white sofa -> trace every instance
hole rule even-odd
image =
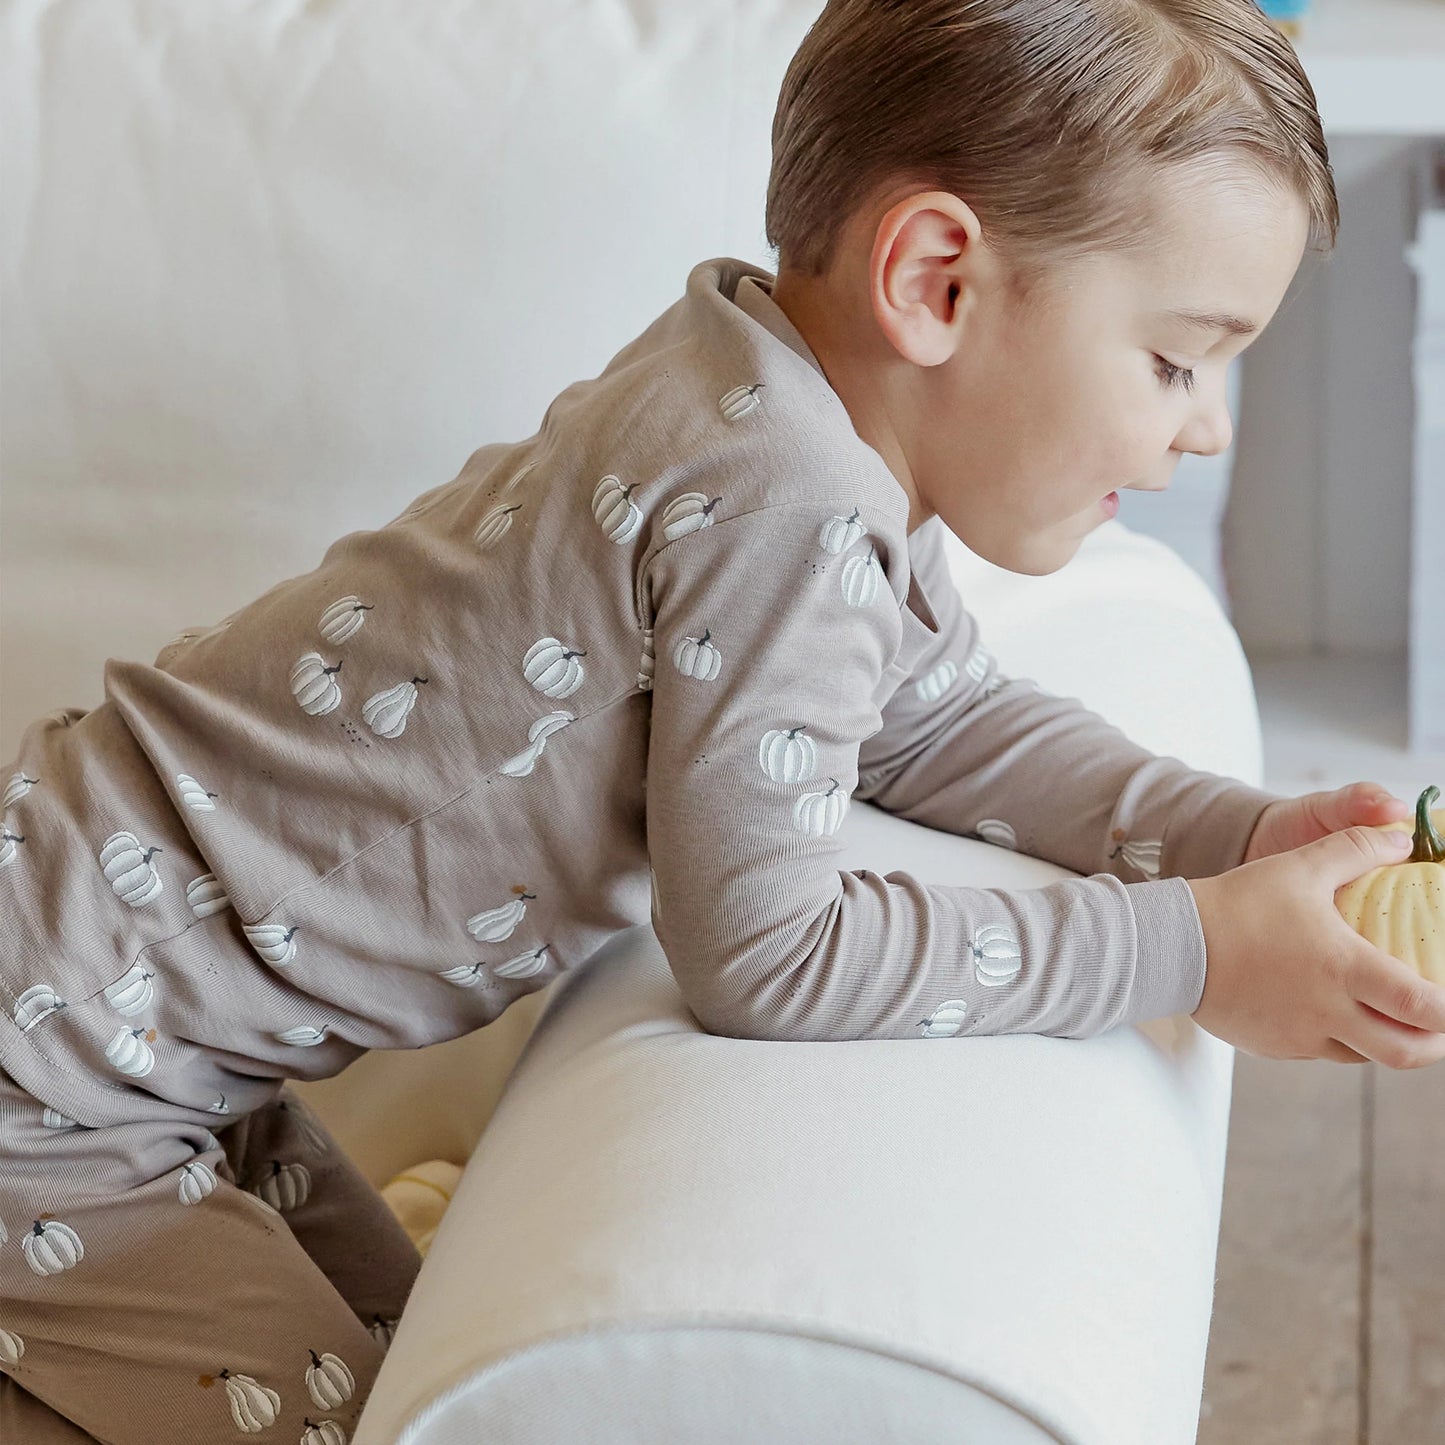
[[[819,8],[818,0],[545,0],[457,5],[291,0],[19,0],[0,8],[4,643],[0,754],[11,756],[26,721],[61,704],[94,705],[106,656],[150,657],[184,625],[212,621],[280,579],[311,569],[336,535],[386,521],[486,441],[530,435],[555,392],[601,365],[678,294],[694,261],[724,253],[771,265],[760,229],[772,102],[788,58]],[[417,1053],[372,1055],[305,1093],[378,1185],[419,1159],[471,1160],[423,1270],[353,1444],[806,1445],[1179,1445],[1195,1439],[1211,1306],[1234,1053],[1183,1017],[1081,1041],[1029,1036],[938,1042],[758,1043],[706,1035],[687,1012],[650,930],[639,927],[478,1035]],[[1098,528],[1069,567],[1045,579],[1009,575],[955,546],[956,581],[1004,670],[1085,702],[1151,749],[1260,785],[1259,722],[1246,658],[1210,590],[1168,548],[1113,521]],[[1054,866],[857,806],[847,863],[984,886],[1034,887],[1067,875]]]

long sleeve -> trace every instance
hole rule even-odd
[[[1078,1037],[1196,1007],[1205,975],[1203,934],[1190,890],[1182,878],[1128,883],[1104,873],[1028,891],[927,885],[905,872],[845,871],[836,866],[863,748],[883,727],[883,705],[906,671],[898,665],[906,544],[895,515],[840,499],[777,504],[708,525],[666,542],[649,560],[644,581],[655,647],[646,797],[656,931],[685,999],[703,1025],[716,1034],[769,1039],[937,1038],[974,1033],[1030,1032]]]
[[[1129,883],[1147,879],[1208,877],[1240,865],[1254,824],[1277,795],[1146,750],[1075,698],[1054,696],[1030,680],[1004,677],[952,582],[943,548],[943,524],[934,519],[910,539],[910,552],[940,626],[884,709],[882,729],[861,748],[859,797],[904,818],[951,833],[977,835],[1086,875],[1106,871]]]

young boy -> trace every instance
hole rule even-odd
[[[768,219],[779,275],[726,258],[697,265],[680,299],[594,378],[566,389],[528,440],[487,446],[389,525],[339,539],[317,566],[145,664],[109,663],[102,705],[33,723],[5,777],[0,1046],[0,1428],[26,1442],[343,1438],[357,1418],[418,1265],[415,1252],[376,1196],[283,1087],[337,1073],[367,1048],[419,1047],[481,1027],[625,928],[651,919],[687,1002],[707,1030],[761,1039],[943,1038],[1021,1030],[1084,1038],[1120,1024],[1188,1011],[1237,1042],[1286,1037],[1285,1007],[1261,1021],[1259,970],[1301,998],[1320,947],[1346,947],[1318,878],[1366,866],[1358,845],[1307,864],[1249,861],[1309,841],[1290,801],[1147,752],[1076,702],[1002,675],[948,579],[943,527],[995,564],[1035,576],[1063,567],[1122,487],[1162,489],[1180,454],[1226,447],[1225,366],[1271,317],[1312,233],[1334,231],[1333,195],[1311,94],[1291,54],[1246,0],[1058,6],[848,0],[828,6],[790,69],[779,106]],[[1048,857],[1086,876],[1026,893],[941,886],[835,867],[849,801],[860,797],[915,820]],[[1255,924],[1234,904],[1264,887],[1276,914]],[[1385,961],[1359,939],[1354,963],[1388,981]],[[1388,1025],[1361,1017],[1351,1037],[1367,1051]],[[1445,1026],[1445,1011],[1388,1026]]]

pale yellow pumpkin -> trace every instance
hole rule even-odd
[[[1414,850],[1399,863],[1375,868],[1335,892],[1336,907],[1349,924],[1371,943],[1417,970],[1425,978],[1445,986],[1445,846],[1441,835],[1445,828],[1445,808],[1431,813],[1430,805],[1439,795],[1439,789],[1431,785],[1419,797],[1413,823]],[[1411,831],[1411,822],[1384,824],[1384,831]]]

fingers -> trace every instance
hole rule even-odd
[[[1324,1061],[1340,1063],[1361,1064],[1372,1062],[1372,1060],[1350,1048],[1336,1039],[1330,1039],[1320,1051],[1318,1058]]]
[[[1407,965],[1378,949],[1367,947],[1358,967],[1352,971],[1351,991],[1358,1002],[1398,1023],[1445,1035],[1445,988],[1426,979]]]
[[[1426,1067],[1445,1058],[1445,1035],[1404,1025],[1362,1004],[1357,1006],[1357,1016],[1343,1038],[1331,1040],[1331,1046],[1337,1046],[1346,1054],[1355,1054],[1395,1070],[1405,1070]]]

